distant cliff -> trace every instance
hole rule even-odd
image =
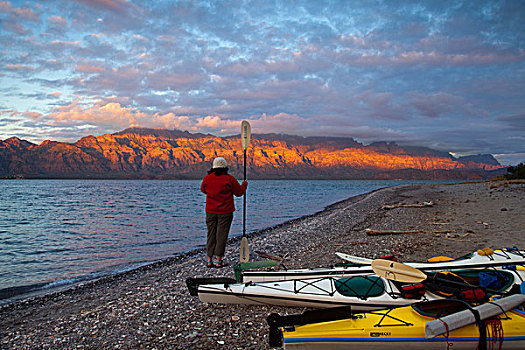
[[[218,137],[212,135],[194,134],[185,131],[132,128],[111,135],[87,136],[74,143],[45,141],[38,145],[13,137],[0,142],[0,177],[55,178],[201,178],[210,167],[215,156],[223,156],[228,162],[231,173],[239,177],[242,173],[243,155],[240,136]],[[422,147],[403,147],[393,143],[378,142],[366,146],[350,138],[320,137],[306,137],[272,134],[253,134],[248,153],[249,178],[284,178],[288,179],[303,178],[336,179],[476,179],[490,177],[497,173],[504,173],[504,168],[490,155],[478,155],[458,159],[449,154]]]

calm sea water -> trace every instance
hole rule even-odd
[[[186,251],[204,246],[206,233],[204,218],[205,195],[200,192],[200,180],[168,180],[164,181],[132,180],[0,180],[1,195],[0,200],[0,303],[5,303],[8,299],[36,291],[40,291],[130,269]],[[383,187],[416,182],[400,181],[288,181],[284,180],[258,181],[252,180],[249,185],[247,201],[247,233],[282,223],[291,219],[320,211],[329,204]],[[242,235],[242,197],[236,200],[237,211],[229,236]]]

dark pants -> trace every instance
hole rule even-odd
[[[206,213],[206,222],[208,231],[207,234],[207,253],[208,257],[217,256],[223,257],[230,228],[233,218],[233,213],[227,214],[218,214]]]

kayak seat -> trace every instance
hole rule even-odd
[[[429,278],[423,282],[428,291],[429,291],[440,296],[449,298],[454,296],[458,293],[463,290],[471,289],[476,284],[472,284],[467,281],[461,276],[456,273],[454,273],[447,271],[442,272],[436,272],[432,274],[429,274]]]
[[[480,293],[478,289],[486,288],[489,295],[499,291],[503,291],[509,288],[514,282],[514,278],[512,274],[503,270],[493,271],[495,270],[461,270],[463,271],[447,272],[437,272],[429,275],[429,278],[423,282],[426,288],[433,293],[445,297],[458,297],[467,300],[471,299],[482,300],[487,296],[486,293]]]
[[[443,299],[441,300],[435,300],[422,302],[418,302],[414,304],[412,304],[412,308],[418,313],[423,316],[439,318],[445,316],[465,310],[470,309],[469,305],[465,302],[459,300],[451,299]]]
[[[512,283],[514,282],[512,278],[504,274],[508,272],[494,271],[483,271],[485,272],[480,272],[478,277],[479,279],[479,283],[481,287],[493,289],[498,290],[506,289],[510,286],[509,281]]]
[[[342,295],[350,297],[356,297],[364,299],[381,295],[384,293],[384,282],[380,277],[376,276],[355,276],[351,277],[347,277],[335,280],[335,284],[336,290]]]
[[[463,279],[472,285],[475,285],[484,288],[486,288],[497,291],[503,291],[509,288],[514,282],[514,275],[508,271],[500,270],[496,270],[484,269],[482,270],[468,270],[458,271],[457,274]]]

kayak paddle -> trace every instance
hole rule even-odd
[[[405,283],[418,283],[423,281],[427,279],[427,275],[423,272],[413,267],[397,262],[389,260],[380,259],[376,259],[371,262],[372,269],[378,276],[383,277],[390,280],[397,281]]]
[[[240,262],[244,263],[249,261],[249,250],[248,241],[245,234],[246,234],[246,192],[243,197],[243,235],[241,240],[240,249]],[[246,180],[246,166],[247,158],[246,151],[248,146],[250,142],[251,134],[251,129],[250,124],[246,121],[242,121],[241,126],[241,141],[243,149],[244,157],[244,180]]]
[[[425,274],[423,271],[399,262],[381,259],[376,259],[371,264],[373,271],[379,276],[394,281],[405,283],[419,283],[427,280],[440,281],[445,282],[451,285],[466,287],[475,287],[466,282],[461,282],[449,280]],[[484,287],[483,289],[488,292],[494,294],[503,295],[507,293]]]

